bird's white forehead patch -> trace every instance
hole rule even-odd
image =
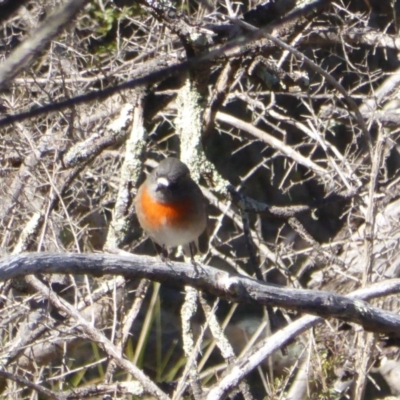
[[[157,185],[160,186],[168,187],[170,183],[168,179],[164,177],[161,177],[157,178]]]

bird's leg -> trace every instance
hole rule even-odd
[[[196,252],[196,250],[194,242],[190,242],[189,244],[189,248],[190,254],[191,262],[194,266],[196,263],[194,257],[194,256]]]
[[[169,257],[168,249],[164,246],[162,246],[160,255],[163,262],[166,262],[167,264],[171,264],[171,261]]]
[[[194,243],[193,241],[189,243],[189,249],[190,253],[191,263],[193,266],[195,270],[196,274],[198,274],[197,264],[195,260],[194,256],[196,253],[195,241]]]
[[[162,262],[167,262],[165,263],[169,264],[171,263],[169,257],[168,251],[166,247],[165,246],[161,246],[156,243],[153,240],[152,242],[153,244],[156,252],[160,257]]]

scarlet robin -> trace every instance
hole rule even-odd
[[[163,249],[162,256],[168,255],[167,249],[181,245],[187,253],[188,247],[193,261],[193,244],[206,228],[207,220],[204,197],[200,188],[192,179],[187,165],[175,158],[171,157],[165,159],[150,173],[145,181],[139,188],[135,201],[136,212],[140,225],[150,238]]]

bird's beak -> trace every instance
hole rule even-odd
[[[157,180],[156,191],[158,191],[164,188],[168,188],[170,184],[170,183],[167,179],[163,177],[159,177]]]

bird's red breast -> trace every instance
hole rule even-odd
[[[184,199],[177,202],[167,204],[159,202],[156,200],[149,194],[146,183],[142,187],[139,193],[139,198],[141,213],[140,219],[142,219],[141,224],[147,229],[158,229],[164,225],[178,227],[187,224],[190,220],[190,213],[193,206],[190,200]]]

